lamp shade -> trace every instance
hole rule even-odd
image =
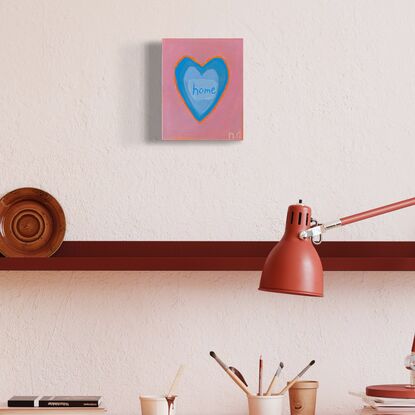
[[[302,204],[298,204],[289,206],[287,216],[285,232],[282,238],[271,251],[266,260],[263,270],[260,283],[259,290],[291,294],[322,297],[323,295],[323,271],[320,258],[311,240],[308,238],[304,240],[298,236],[301,231],[306,230],[310,227],[311,217],[311,208]]]

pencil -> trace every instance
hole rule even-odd
[[[263,395],[262,388],[263,369],[263,360],[262,355],[260,355],[259,364],[259,382],[258,395],[261,396]]]

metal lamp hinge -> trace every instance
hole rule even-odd
[[[340,220],[333,221],[326,224],[319,224],[317,220],[311,219],[311,227],[308,229],[299,233],[299,238],[304,240],[310,238],[315,245],[319,245],[322,241],[322,234],[329,230],[342,225]]]

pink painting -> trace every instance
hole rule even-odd
[[[162,136],[163,140],[243,140],[243,39],[164,39],[162,53]]]

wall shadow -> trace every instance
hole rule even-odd
[[[148,42],[145,47],[144,80],[145,108],[144,112],[145,116],[144,124],[145,140],[151,143],[158,143],[162,142],[161,138],[162,128],[162,90],[161,86],[162,74],[162,46],[161,42]]]

